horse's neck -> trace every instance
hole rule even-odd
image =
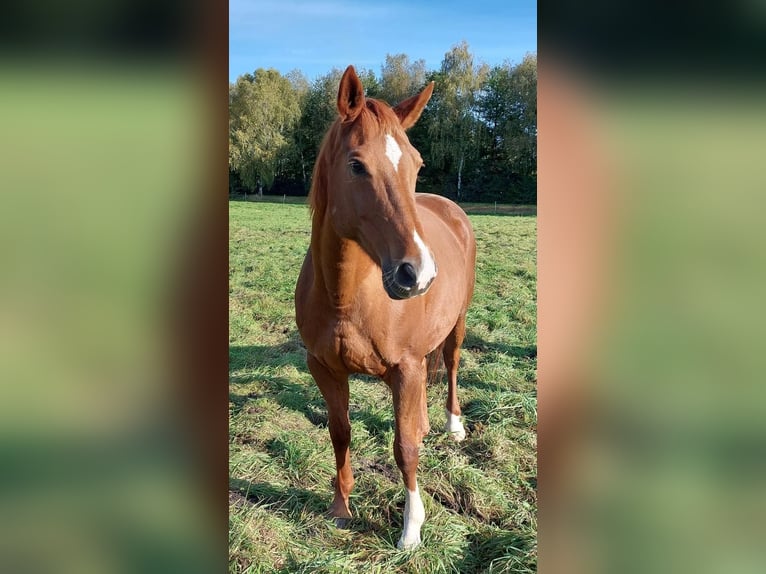
[[[329,222],[325,221],[323,225],[313,227],[311,245],[314,270],[315,286],[321,296],[325,296],[329,304],[334,307],[341,308],[349,306],[358,292],[360,284],[370,268],[374,264],[358,244],[351,240],[341,238],[335,232]]]

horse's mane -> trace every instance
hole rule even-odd
[[[313,217],[323,218],[327,200],[327,175],[330,161],[341,145],[341,137],[350,129],[360,127],[364,137],[371,137],[378,133],[392,133],[396,130],[401,130],[401,125],[397,116],[387,103],[373,98],[365,98],[365,106],[353,121],[345,123],[338,118],[333,123],[323,139],[313,170],[311,189],[308,198],[310,210]]]

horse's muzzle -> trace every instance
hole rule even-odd
[[[417,296],[426,293],[430,287],[436,274],[432,276],[424,287],[418,289],[418,275],[414,266],[410,263],[406,261],[383,270],[383,285],[386,292],[391,299],[400,300]]]

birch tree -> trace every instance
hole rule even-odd
[[[467,43],[463,41],[446,53],[439,70],[433,77],[436,83],[435,91],[434,112],[429,115],[429,135],[432,141],[429,158],[439,167],[456,178],[457,199],[462,200],[463,176],[467,161],[478,158],[480,153],[479,138],[480,126],[475,107],[479,90],[488,72],[487,64],[475,64]]]

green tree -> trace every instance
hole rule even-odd
[[[447,52],[442,62],[440,71],[431,76],[436,83],[431,105],[432,113],[428,114],[428,131],[431,142],[428,159],[449,179],[455,178],[457,200],[463,199],[463,176],[467,163],[473,162],[480,157],[479,139],[481,127],[475,109],[479,90],[488,72],[487,64],[476,64],[465,40]]]
[[[229,88],[229,170],[236,172],[244,185],[250,189],[260,189],[271,186],[285,158],[285,152],[300,114],[299,96],[289,79],[273,69],[257,69],[254,74],[243,74]]]
[[[498,69],[496,85],[502,95],[506,106],[505,113],[500,116],[497,130],[504,158],[511,163],[517,172],[531,175],[536,174],[537,105],[537,59],[535,54],[527,54],[521,63],[515,66],[507,65]]]
[[[300,115],[291,133],[291,137],[283,151],[284,159],[280,164],[278,176],[293,182],[301,182],[304,187],[303,191],[307,190],[306,183],[312,167],[306,155],[302,141],[302,134],[300,130]],[[301,116],[311,89],[311,85],[303,73],[297,69],[285,74],[298,98],[298,104]]]
[[[361,81],[364,88],[365,96],[380,99],[381,97],[381,83],[378,79],[374,71],[370,69],[361,68],[357,68],[357,74]]]
[[[483,140],[485,161],[489,173],[494,173],[498,179],[525,190],[516,200],[534,201],[534,189],[536,185],[537,143],[537,59],[535,54],[527,54],[520,64],[514,66],[507,62],[491,70],[483,87],[477,103],[477,112],[484,125],[485,133]]]
[[[408,56],[404,53],[393,55],[387,54],[385,63],[382,67],[380,93],[379,97],[391,105],[395,105],[420,91],[426,83],[426,75],[425,60],[421,59],[411,63]]]
[[[460,200],[536,202],[537,122],[537,54],[527,54],[520,64],[504,63],[491,69],[484,64],[476,63],[466,42],[461,42],[446,53],[438,71],[426,71],[424,60],[411,61],[406,54],[388,54],[379,79],[371,69],[357,68],[367,96],[382,99],[393,105],[420,91],[430,81],[436,81],[435,91],[419,122],[408,131],[409,140],[420,152],[426,163],[419,177],[419,190],[447,194]],[[254,73],[241,76],[230,87],[230,141],[229,158],[231,190],[285,187],[286,193],[307,192],[317,154],[325,133],[337,116],[336,98],[342,70],[334,69],[310,83],[298,69],[282,76],[275,70],[258,69]]]
[[[299,121],[295,133],[295,145],[302,159],[302,177],[305,190],[308,191],[310,184],[310,177],[324,134],[337,116],[337,92],[342,74],[341,70],[334,68],[328,73],[315,79],[310,86],[304,98]]]

